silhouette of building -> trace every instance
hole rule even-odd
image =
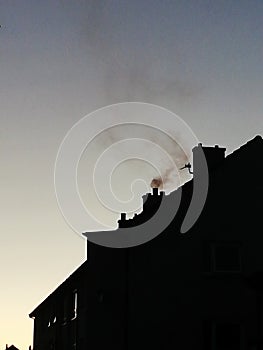
[[[8,344],[6,344],[6,350],[20,350],[13,345],[9,346],[8,345]]]
[[[200,216],[192,228],[185,234],[180,233],[181,224],[190,202],[193,188],[193,179],[183,185],[181,205],[173,221],[160,235],[144,244],[135,247],[122,249],[107,248],[87,241],[87,260],[31,313],[30,317],[34,319],[34,350],[61,349],[88,349],[97,350],[108,349],[121,350],[170,349],[191,350],[195,349],[210,350],[249,350],[262,348],[263,326],[262,314],[263,270],[263,257],[262,192],[263,188],[262,173],[263,141],[261,136],[257,136],[225,158],[225,148],[197,146],[202,147],[207,160],[209,171],[209,188],[207,200]],[[120,216],[119,227],[128,227],[145,221],[157,208],[161,195],[156,188],[145,202],[144,211],[133,219],[127,220],[124,213]],[[194,174],[198,166],[194,161]],[[174,196],[176,191],[169,195]]]

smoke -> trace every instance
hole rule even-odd
[[[159,19],[154,20],[150,15],[151,11],[150,7],[128,2],[118,2],[118,7],[114,1],[104,1],[90,0],[87,6],[85,28],[82,39],[86,45],[88,53],[87,57],[92,60],[96,68],[100,73],[100,82],[98,91],[101,95],[102,105],[112,104],[127,101],[138,101],[147,102],[164,106],[176,106],[176,110],[180,110],[180,106],[200,93],[200,88],[189,78],[189,74],[183,74],[184,68],[184,59],[179,42],[175,45],[175,32],[163,37],[163,33],[169,33],[170,24],[165,22],[165,15],[161,23],[162,27],[158,31],[151,23],[158,24]],[[145,128],[133,126],[129,130],[117,127],[103,132],[98,142],[102,149],[105,149],[115,142],[132,137],[144,138],[151,141],[166,150],[176,165],[172,168],[168,161],[156,155],[156,162],[158,171],[150,173],[149,186],[159,187],[168,191],[175,189],[190,178],[187,171],[178,171],[184,164],[191,161],[191,150],[182,150],[183,138],[179,131],[171,130],[172,139],[158,132]],[[139,173],[147,170],[140,165]],[[149,147],[146,152],[153,152]],[[166,11],[165,5],[162,10]],[[134,166],[139,167],[138,163]]]
[[[167,169],[164,169],[163,174],[160,176],[153,178],[150,185],[152,187],[150,188],[154,188],[167,189],[165,188],[170,186],[168,185],[174,185],[178,182],[176,182],[177,177],[174,173],[178,170],[175,168],[171,168]],[[184,158],[185,157],[181,158],[184,159]]]
[[[180,44],[175,45],[175,36],[173,32],[165,38],[159,33],[164,32],[165,28],[160,28],[161,32],[156,31],[153,25],[154,19],[149,16],[151,9],[146,6],[118,2],[118,8],[113,1],[94,1],[90,1],[86,11],[86,21],[83,39],[88,50],[88,57],[93,58],[94,62],[100,72],[100,77],[102,81],[101,92],[103,104],[109,104],[126,101],[140,101],[164,105],[173,105],[177,108],[200,93],[200,87],[191,78],[188,71],[184,75],[185,67]],[[155,25],[160,19],[156,18]],[[167,45],[162,44],[164,39]],[[163,20],[161,26],[165,26]],[[169,33],[170,27],[166,27]]]
[[[190,179],[191,175],[187,171],[179,170],[186,163],[191,162],[192,150],[192,144],[186,140],[183,131],[180,127],[180,121],[176,125],[178,130],[164,131],[160,130],[165,124],[166,112],[161,109],[155,115],[148,104],[141,104],[139,109],[128,108],[123,110],[121,105],[98,110],[91,121],[91,129],[93,124],[102,128],[101,132],[94,137],[82,154],[78,167],[78,189],[84,204],[96,218],[98,212],[107,225],[111,226],[116,219],[119,212],[124,211],[132,215],[141,210],[141,196],[150,191],[150,187],[158,187],[168,194]],[[148,117],[143,119],[151,124],[151,118],[154,114],[156,123],[154,127],[150,125],[141,124],[140,114]],[[133,113],[137,113],[135,119],[139,123],[125,123],[119,124],[122,119],[124,111],[126,120],[133,120]],[[109,118],[111,127],[105,129],[104,118]],[[162,122],[159,122],[159,113]],[[175,125],[172,121],[171,128]]]
[[[157,177],[159,178],[155,178],[151,181],[151,185],[149,185],[153,188],[163,188],[163,182],[161,177]]]
[[[148,126],[132,124],[133,125],[119,125],[103,131],[95,141],[98,149],[102,152],[110,146],[123,140],[134,139],[134,138],[138,139],[138,151],[141,151],[141,146],[145,155],[144,162],[138,162],[131,160],[128,165],[127,170],[128,172],[132,171],[135,175],[144,176],[148,180],[149,187],[158,187],[168,192],[177,188],[192,177],[187,172],[178,170],[185,164],[191,161],[191,149],[186,150],[182,148],[181,144],[183,144],[183,135],[180,135],[180,132],[171,131],[170,136],[161,131]],[[152,159],[155,167],[149,170],[149,164],[147,164],[147,159]],[[114,149],[115,151],[123,155],[125,151],[121,146]],[[158,147],[163,151],[164,152],[158,151]],[[143,142],[143,140],[151,142]],[[117,159],[117,153],[115,153]],[[159,146],[156,148],[155,145]]]

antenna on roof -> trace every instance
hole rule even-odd
[[[192,164],[189,163],[185,164],[185,166],[179,169],[182,170],[186,168],[188,168],[189,173],[192,174],[194,173],[191,171],[191,165]]]

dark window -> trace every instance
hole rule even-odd
[[[240,246],[239,244],[231,243],[221,243],[219,244],[214,244],[213,249],[213,268],[215,272],[226,271],[233,272],[237,272],[241,271],[241,255]]]
[[[217,323],[213,322],[205,321],[203,325],[203,331],[204,337],[203,350],[241,350],[241,329],[240,324],[236,323]]]
[[[71,296],[71,307],[70,305],[71,311],[70,309],[71,315],[71,320],[75,319],[77,316],[77,311],[78,297],[77,290],[74,290]]]
[[[223,323],[221,324],[216,324],[214,328],[214,349],[217,350],[240,350],[241,348],[241,338],[240,325],[238,324]]]
[[[69,300],[69,295],[66,294],[64,297],[63,304],[63,319],[62,324],[65,325],[66,325],[69,318],[69,303],[70,305]]]
[[[235,242],[231,241],[227,242],[226,241],[222,242],[204,242],[203,247],[203,267],[204,271],[209,272],[241,272],[241,246],[240,242]]]
[[[68,294],[64,297],[63,318],[63,324],[65,325],[68,321],[73,320],[77,317],[77,305],[78,303],[77,296],[78,298],[77,291],[78,290],[74,290],[74,291]]]
[[[52,326],[52,324],[56,323],[56,308],[54,304],[51,306],[49,319],[48,326],[48,327]]]

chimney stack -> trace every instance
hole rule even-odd
[[[127,224],[126,219],[126,213],[122,212],[121,214],[121,218],[118,220],[119,228],[126,227]]]
[[[159,191],[158,187],[154,187],[153,186],[152,191],[153,196],[158,196],[159,192]]]
[[[198,169],[198,162],[199,164],[198,158],[200,161],[200,151],[203,151],[204,154],[206,159],[208,170],[213,170],[218,167],[222,164],[225,158],[225,154],[226,148],[217,146],[216,144],[214,147],[207,147],[202,145],[202,143],[199,143],[198,146],[194,147],[193,150],[193,169],[194,173],[199,170]]]

